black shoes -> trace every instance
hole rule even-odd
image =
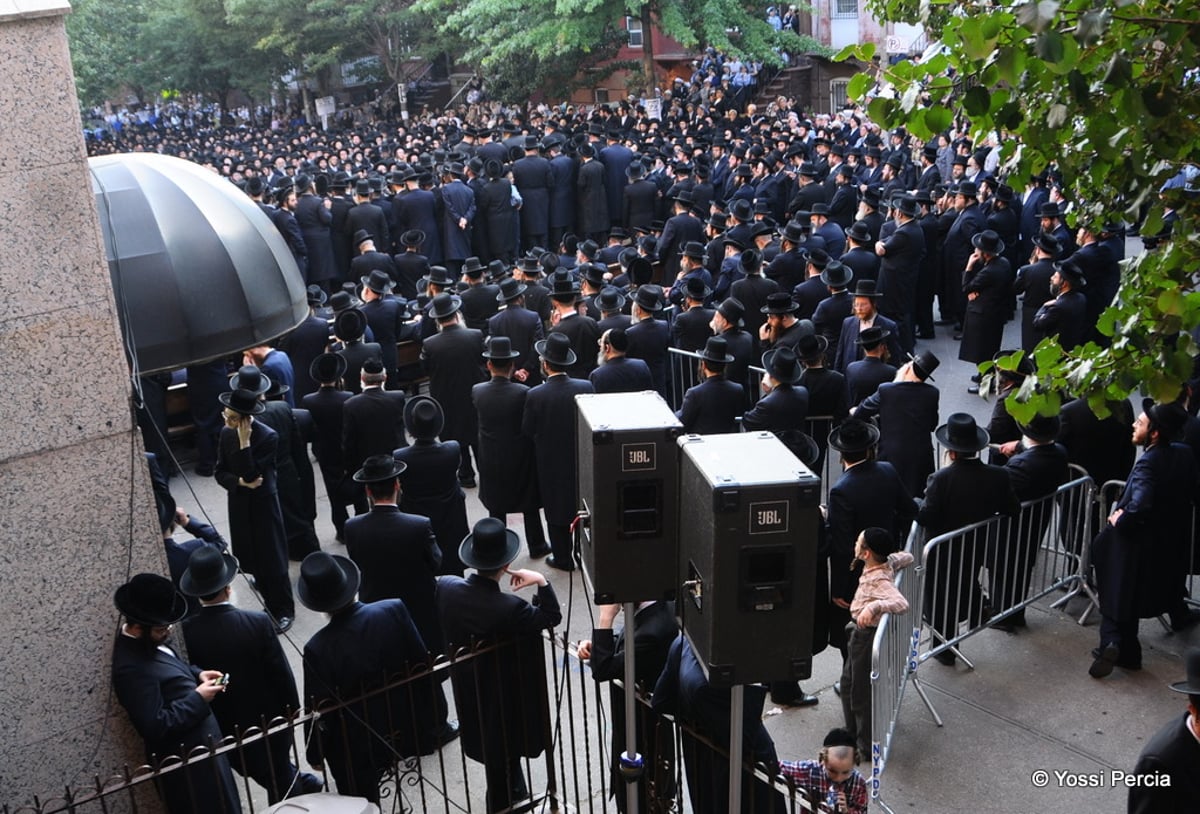
[[[571,572],[575,570],[575,565],[573,561],[568,558],[564,560],[551,555],[546,558],[545,564],[552,568],[566,572]]]
[[[1110,643],[1102,648],[1093,649],[1092,654],[1094,659],[1088,671],[1090,676],[1094,678],[1104,678],[1111,674],[1120,656],[1119,649],[1115,644]]]
[[[806,707],[813,706],[819,703],[819,699],[815,696],[805,693],[798,683],[792,682],[773,687],[770,694],[772,703],[787,707]]]
[[[956,665],[957,658],[952,650],[947,649],[934,655],[934,659],[939,663],[943,665],[952,667]]]
[[[546,557],[550,554],[552,550],[550,546],[545,544],[542,546],[537,548],[529,547],[529,556],[533,559],[541,559]]]

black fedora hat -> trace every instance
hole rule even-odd
[[[1034,441],[1041,443],[1048,443],[1054,441],[1057,437],[1061,428],[1061,422],[1058,415],[1050,416],[1035,415],[1026,422],[1018,422],[1018,426],[1023,435]]]
[[[1061,245],[1058,239],[1051,233],[1043,232],[1039,231],[1032,241],[1035,246],[1042,251],[1050,255],[1051,260],[1056,258],[1061,251]]]
[[[760,274],[763,262],[763,254],[756,249],[746,249],[739,254],[738,264],[738,268],[748,276]]]
[[[231,553],[221,551],[213,546],[203,546],[193,551],[186,570],[181,576],[179,586],[181,592],[189,596],[202,597],[217,593],[231,583],[238,573],[239,562]]]
[[[505,303],[513,300],[524,294],[528,287],[522,282],[508,276],[499,283],[499,291],[496,298],[498,302]]]
[[[705,283],[704,279],[698,276],[688,277],[685,286],[685,293],[687,298],[693,300],[702,301],[712,294],[712,289]]]
[[[306,290],[306,296],[308,304],[315,307],[325,304],[327,296],[324,290],[319,285],[309,285]]]
[[[549,287],[551,296],[566,299],[576,296],[580,293],[581,289],[580,283],[573,271],[565,268],[558,268],[549,279]]]
[[[770,376],[778,382],[789,385],[795,384],[804,372],[794,349],[786,345],[765,352],[762,358],[763,367]]]
[[[931,351],[924,350],[911,357],[914,373],[923,380],[933,380],[932,374],[940,364],[938,357]]]
[[[1169,684],[1169,688],[1176,692],[1188,694],[1200,694],[1200,648],[1190,648],[1184,656],[1186,680]]]
[[[988,229],[977,233],[971,237],[972,245],[976,248],[991,255],[999,255],[1003,253],[1005,246],[1004,242],[995,231]]]
[[[734,357],[728,353],[728,349],[727,340],[723,337],[717,336],[707,338],[705,347],[700,354],[700,358],[706,361],[723,364],[727,364],[734,361]]]
[[[730,206],[729,213],[736,220],[743,223],[751,221],[754,213],[752,203],[744,198],[739,198],[734,200]]]
[[[328,302],[330,307],[335,314],[339,314],[344,311],[350,308],[354,308],[362,304],[351,292],[344,290],[339,290],[330,295]]]
[[[398,461],[389,453],[370,455],[364,460],[361,468],[355,472],[352,477],[355,482],[362,483],[370,483],[390,480],[396,478],[406,470],[407,466],[404,462]]]
[[[690,241],[685,244],[682,254],[682,256],[703,261],[705,258],[705,249],[702,243],[695,241]]]
[[[475,256],[465,258],[462,268],[462,273],[473,278],[481,276],[486,268],[481,262],[479,257]]]
[[[454,278],[446,267],[435,265],[429,268],[428,274],[421,278],[425,283],[446,287],[455,285],[458,281]]]
[[[229,380],[230,388],[246,390],[255,395],[265,394],[271,387],[271,380],[256,365],[243,365]]]
[[[1063,213],[1060,209],[1057,203],[1051,202],[1046,202],[1041,205],[1037,213],[1039,218],[1060,218]]]
[[[495,335],[486,339],[484,345],[484,350],[481,354],[482,358],[494,360],[509,360],[518,358],[521,354],[513,349],[510,338],[506,336],[499,335]]]
[[[882,342],[891,334],[890,330],[878,325],[872,325],[872,326],[859,332],[855,342],[867,349],[871,349],[878,346]]]
[[[590,260],[594,260],[598,254],[600,247],[595,241],[588,239],[579,243],[576,250]]]
[[[766,303],[760,309],[760,313],[777,315],[788,314],[792,314],[798,309],[789,292],[773,292],[767,296]]]
[[[996,371],[998,375],[1019,381],[1023,381],[1027,376],[1032,375],[1037,371],[1032,355],[1023,353],[1014,370],[1003,369],[999,365],[1000,360],[1021,352],[1019,349],[1002,349],[993,356],[992,361],[996,363]]]
[[[857,221],[850,226],[845,232],[845,236],[861,244],[870,243],[872,238],[869,226],[864,221]]]
[[[607,286],[602,289],[600,293],[594,297],[592,301],[596,308],[603,312],[621,311],[627,299],[622,290],[614,286]]]
[[[490,571],[505,567],[515,559],[520,549],[520,539],[516,532],[506,528],[502,519],[487,517],[476,522],[471,533],[464,538],[459,547],[459,558],[466,566],[483,571]]]
[[[336,336],[344,341],[352,341],[361,339],[367,326],[366,316],[357,308],[351,307],[338,314],[334,322],[334,332]]]
[[[873,299],[878,298],[880,295],[877,288],[877,281],[868,279],[864,279],[857,282],[852,293],[852,297],[863,297]]]
[[[373,235],[364,229],[359,229],[354,234],[352,242],[356,249],[363,243],[369,241],[374,241]]]
[[[434,440],[441,434],[444,424],[444,414],[440,403],[431,396],[418,396],[408,400],[405,405],[403,414],[405,426],[410,436],[417,440]]]
[[[633,299],[634,303],[644,310],[652,312],[656,312],[662,309],[662,290],[659,286],[652,284],[647,284],[639,287],[635,293]]]
[[[297,586],[297,596],[304,606],[316,612],[332,612],[340,609],[352,602],[358,590],[361,578],[358,566],[347,557],[318,551],[310,554],[302,561]]]
[[[722,302],[716,310],[728,322],[735,327],[741,326],[743,322],[745,311],[744,304],[738,299],[733,297],[729,297]]]
[[[436,319],[443,319],[452,316],[458,312],[461,307],[461,297],[447,292],[443,292],[436,295],[431,302],[427,309],[431,318]]]
[[[630,282],[636,285],[643,286],[649,282],[653,275],[653,263],[646,257],[640,255],[630,260],[627,270],[627,274]]]
[[[114,605],[129,621],[153,627],[172,625],[182,619],[187,614],[187,601],[185,596],[177,590],[171,580],[158,574],[139,573],[118,588],[114,595]]]
[[[341,354],[328,352],[316,357],[310,364],[309,372],[312,379],[319,383],[330,383],[335,382],[342,378],[348,367],[346,360]]]
[[[594,287],[598,288],[604,286],[604,275],[607,271],[606,268],[596,263],[589,262],[579,266],[577,270],[581,278]]]
[[[800,243],[804,238],[805,232],[802,224],[795,220],[790,220],[783,228],[780,233],[783,239],[793,243]]]
[[[978,187],[973,181],[963,181],[956,187],[956,195],[974,199],[978,194]]]
[[[895,208],[906,217],[913,218],[919,216],[919,204],[915,197],[911,195],[904,195],[897,198],[897,202]]]
[[[1054,263],[1054,269],[1061,277],[1066,278],[1071,285],[1073,289],[1077,290],[1086,287],[1087,282],[1084,276],[1083,268],[1072,260],[1068,259],[1067,261]]]
[[[1156,403],[1152,398],[1144,398],[1142,402],[1142,410],[1149,420],[1152,428],[1157,429],[1162,437],[1166,440],[1176,440],[1180,435],[1187,420],[1188,416],[1185,409],[1178,402],[1164,403]]]
[[[242,415],[259,415],[264,412],[265,406],[261,400],[260,395],[244,389],[236,389],[218,394],[218,399],[222,405]]]
[[[853,277],[853,270],[839,261],[830,259],[820,275],[821,281],[831,288],[844,288],[849,284]]]
[[[383,295],[390,293],[395,286],[395,282],[388,273],[380,269],[373,269],[369,274],[360,278],[360,281],[363,286],[378,294]]]
[[[539,357],[548,363],[563,367],[568,367],[575,364],[577,360],[577,356],[571,345],[569,337],[562,333],[557,331],[549,334],[547,338],[535,343],[534,348]]]
[[[821,450],[817,443],[808,435],[800,430],[789,429],[773,431],[774,435],[807,467],[812,468],[820,458]]]
[[[406,247],[414,247],[419,246],[425,242],[426,236],[424,231],[417,229],[411,229],[406,231],[401,235],[400,240],[401,244]]]
[[[820,334],[810,333],[800,337],[795,346],[797,356],[804,362],[816,361],[822,357],[828,346],[828,339]]]
[[[877,444],[880,436],[880,432],[877,426],[872,423],[859,419],[849,418],[831,432],[828,438],[829,446],[840,452],[860,452],[868,450]]]
[[[974,417],[966,413],[953,413],[948,417],[947,422],[936,429],[935,434],[938,441],[946,448],[955,452],[972,453],[980,451],[988,445],[989,435],[985,429],[978,427]]]

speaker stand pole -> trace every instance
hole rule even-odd
[[[739,684],[731,688],[730,701],[729,783],[728,812],[741,811],[742,766],[743,760],[743,728],[744,686]]]
[[[634,644],[636,603],[628,602],[624,604],[624,658],[625,722],[626,750],[620,760],[621,776],[626,780],[627,813],[638,814],[638,785],[644,771],[643,758],[637,753],[636,732],[636,706],[638,702],[635,683],[635,648]]]

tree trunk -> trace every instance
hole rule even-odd
[[[643,51],[642,62],[646,85],[645,98],[654,98],[656,88],[658,87],[656,65],[654,58],[653,29],[653,16],[650,3],[644,3],[641,8],[641,16]]]

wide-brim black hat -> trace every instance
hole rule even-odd
[[[369,483],[385,481],[396,478],[407,469],[407,464],[401,461],[396,460],[393,455],[384,453],[369,456],[364,460],[361,468],[354,473],[352,477],[355,482],[362,483]]]
[[[436,439],[440,434],[444,425],[444,412],[438,401],[431,396],[418,396],[406,401],[403,414],[405,426],[409,434],[416,440],[429,440]]]
[[[503,521],[490,517],[479,520],[474,526],[472,532],[462,540],[459,550],[459,558],[466,566],[483,571],[490,571],[505,567],[515,559],[520,549],[520,539],[517,533],[505,527]]]
[[[843,288],[849,285],[853,277],[853,270],[849,267],[837,260],[830,260],[820,274],[821,281],[827,286],[833,288]]]
[[[976,248],[993,255],[999,255],[1003,254],[1005,247],[1005,243],[994,230],[984,230],[973,235],[971,239],[972,245]]]
[[[361,577],[358,566],[347,557],[317,551],[308,555],[301,564],[299,578],[297,582],[297,597],[304,606],[316,612],[331,612],[343,608],[353,600],[359,588]]]
[[[807,467],[812,468],[820,458],[821,452],[817,443],[805,433],[799,430],[790,429],[773,431],[777,438]]]
[[[763,367],[770,376],[778,382],[789,385],[797,383],[803,374],[803,368],[799,363],[799,359],[794,349],[787,345],[764,352],[762,359]]]
[[[403,246],[408,247],[413,247],[421,245],[425,242],[426,236],[422,230],[416,229],[412,229],[404,232],[401,236],[400,241]]]
[[[327,300],[326,292],[317,285],[309,285],[306,290],[306,298],[309,305],[318,306],[325,304]]]
[[[662,303],[659,291],[657,287],[649,284],[640,286],[635,293],[633,299],[636,304],[645,311],[656,312],[662,309]]]
[[[949,416],[946,423],[936,429],[935,435],[940,444],[944,447],[955,452],[974,453],[986,448],[991,437],[984,428],[978,426],[973,416],[966,413],[954,413]]]
[[[443,319],[454,315],[460,310],[462,301],[460,297],[443,291],[434,297],[427,309],[430,316],[435,319]]]
[[[1142,410],[1147,416],[1153,427],[1157,429],[1163,438],[1169,440],[1175,440],[1180,436],[1188,417],[1186,410],[1177,402],[1159,404],[1150,398],[1144,398],[1142,402]]]
[[[828,347],[828,338],[819,334],[811,333],[800,337],[795,347],[796,354],[802,362],[810,362],[822,358]]]
[[[139,573],[117,589],[114,595],[114,605],[129,621],[153,627],[157,627],[175,624],[186,615],[188,607],[186,597],[176,589],[170,579],[157,574]]]
[[[718,336],[716,337],[709,337],[703,350],[699,354],[701,359],[714,363],[727,364],[734,361],[734,357],[728,353],[727,340],[723,337]]]
[[[797,304],[792,300],[790,293],[784,292],[776,292],[768,295],[766,304],[760,308],[760,313],[771,315],[779,315],[795,313],[798,308]]]
[[[212,546],[203,546],[193,551],[186,570],[181,576],[179,586],[181,592],[189,596],[202,597],[217,593],[230,584],[238,574],[239,562],[231,553],[223,552]]]
[[[459,281],[454,278],[446,267],[440,266],[431,266],[428,274],[420,278],[427,283],[445,287],[454,285]]]
[[[240,414],[247,415],[259,415],[264,412],[265,406],[260,399],[259,395],[243,389],[237,389],[218,394],[218,399],[222,405]]]
[[[534,349],[540,358],[551,364],[567,367],[576,364],[577,356],[571,346],[569,337],[559,332],[552,332],[546,339],[535,342]]]
[[[373,269],[369,274],[360,278],[360,282],[365,288],[369,289],[378,294],[383,295],[390,293],[395,286],[395,281],[385,271],[378,269]]]
[[[852,453],[865,451],[873,447],[878,443],[880,432],[877,426],[872,423],[856,419],[848,419],[829,433],[828,442],[829,446],[840,452],[847,452]]]
[[[257,365],[243,365],[229,380],[230,389],[242,389],[257,395],[265,394],[271,388],[271,380]]]
[[[1169,688],[1176,692],[1188,694],[1200,694],[1200,648],[1192,648],[1185,655],[1186,680],[1169,684]]]
[[[351,341],[361,339],[367,326],[367,319],[364,313],[355,307],[351,307],[339,313],[334,322],[334,332],[337,337],[345,341]]]
[[[924,350],[914,356],[910,356],[913,366],[914,372],[923,380],[934,381],[932,374],[940,364],[940,360],[932,351]]]
[[[527,290],[527,285],[520,281],[510,278],[506,278],[500,284],[498,293],[496,298],[498,303],[503,303],[511,301],[524,294]]]
[[[592,298],[592,302],[598,310],[602,312],[609,311],[618,311],[622,309],[627,300],[626,296],[622,290],[613,286],[606,286],[600,293]]]
[[[482,358],[493,360],[509,360],[518,358],[521,354],[513,349],[510,338],[506,336],[495,335],[485,340],[485,345],[483,353],[481,354]]]
[[[348,363],[342,355],[330,352],[321,354],[310,363],[309,372],[312,379],[319,383],[326,383],[335,382],[343,377],[348,367]]]
[[[1062,426],[1059,416],[1049,416],[1035,415],[1027,422],[1018,422],[1018,426],[1023,435],[1034,441],[1041,443],[1048,443],[1056,439]]]

